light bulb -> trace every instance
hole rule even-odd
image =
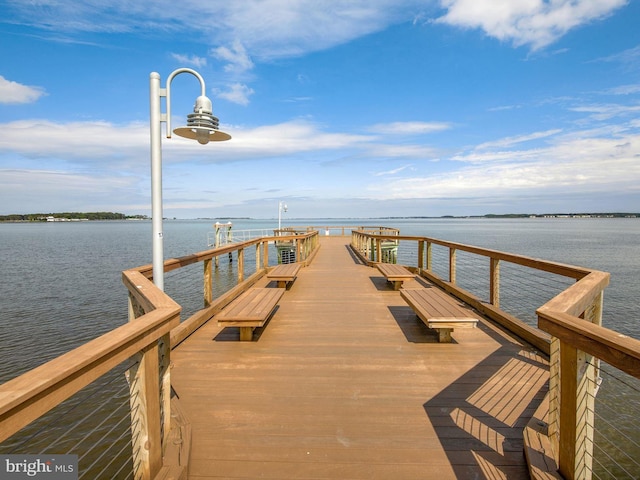
[[[197,128],[196,131],[196,139],[200,144],[204,145],[209,143],[209,132],[207,129],[201,128]]]

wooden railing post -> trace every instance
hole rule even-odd
[[[376,261],[381,262],[382,260],[382,240],[378,238],[377,240],[376,238],[376,254],[375,259]]]
[[[170,338],[170,334],[166,334],[158,341],[159,357],[160,396],[162,437],[162,451],[163,457],[167,448],[171,427],[171,392],[170,369],[170,355],[171,349]]]
[[[598,387],[599,366],[600,360],[565,341],[554,337],[551,342],[550,355],[549,404],[549,428],[548,433],[557,453],[559,472],[566,480],[588,480],[592,479],[595,411],[595,397]],[[601,291],[584,313],[584,321],[601,326],[602,320],[603,292]]]
[[[591,480],[592,474],[595,407],[594,388],[596,384],[596,370],[592,361],[593,357],[565,342],[560,342],[560,393],[559,438],[558,460],[560,473],[566,480]]]
[[[205,308],[209,306],[213,300],[213,286],[212,263],[212,259],[204,260],[203,265],[204,270],[203,277],[204,306]]]
[[[449,279],[450,283],[455,284],[456,284],[456,254],[457,250],[455,248],[451,247],[449,249]]]
[[[167,367],[161,377],[160,360],[160,347],[158,342],[151,344],[137,354],[131,357],[136,361],[127,373],[130,391],[130,400],[134,478],[138,480],[152,480],[159,472],[162,466],[162,428],[165,421],[162,417],[164,412],[167,418],[167,428],[170,415],[168,400],[163,413],[161,406],[161,384],[170,388],[169,369],[169,342],[168,334],[165,342],[167,347],[163,349],[163,362]],[[135,300],[133,296],[129,294],[129,320],[134,322],[137,317],[144,315],[143,309]],[[169,397],[168,391],[165,397]]]
[[[419,240],[418,243],[418,269],[422,270],[424,267],[424,254],[425,254],[424,250],[425,244],[424,240]]]
[[[241,249],[237,251],[237,255],[238,265],[237,270],[238,278],[237,282],[240,283],[244,280],[244,248],[241,248]]]
[[[492,257],[490,260],[490,303],[499,309],[500,303],[500,260]]]
[[[265,268],[266,269],[269,265],[268,245],[268,241],[264,241],[263,244],[263,268]]]
[[[432,242],[427,241],[427,242],[426,263],[427,261],[426,268],[429,271],[433,270],[432,269]]]
[[[577,403],[578,377],[578,353],[575,347],[565,342],[560,342],[560,398],[559,421],[559,446],[558,453],[559,473],[567,480],[575,480],[576,454],[577,437],[576,432],[578,420]]]

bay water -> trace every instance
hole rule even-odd
[[[16,376],[120,325],[127,321],[127,292],[121,281],[121,273],[124,269],[151,263],[151,223],[147,221],[93,221],[89,222],[0,223],[0,348],[3,354],[0,364],[0,384]],[[640,338],[640,218],[550,218],[494,219],[480,218],[444,219],[299,219],[284,221],[282,226],[387,226],[399,228],[402,235],[421,235],[606,271],[611,274],[611,282],[605,293],[604,325],[636,338]],[[164,223],[164,257],[171,258],[206,250],[208,233],[213,231],[214,220],[171,220]],[[277,228],[277,223],[272,220],[233,219],[233,230]]]

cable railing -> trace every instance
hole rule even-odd
[[[116,478],[121,479],[133,478],[131,430],[130,393],[124,372],[128,367],[120,366],[89,385],[59,405],[53,410],[27,426],[0,445],[0,454],[18,454],[26,450],[36,455],[76,455],[78,460],[78,479]]]
[[[591,389],[598,392],[594,399],[594,423],[592,427],[595,431],[593,451],[592,472],[593,478],[597,480],[630,480],[638,478],[640,470],[640,440],[637,433],[640,429],[639,423],[640,415],[640,380],[623,373],[606,364],[601,364],[599,371],[599,375]]]
[[[640,370],[640,341],[602,327],[603,293],[609,282],[609,274],[602,272],[425,237],[392,236],[363,230],[352,234],[352,245],[369,265],[386,260],[382,254],[383,242],[399,240],[398,261],[465,302],[550,356],[549,394],[524,431],[525,446],[532,478],[600,479],[640,477],[638,429]],[[618,412],[629,412],[622,419]],[[619,379],[626,375],[627,381],[622,383]]]
[[[328,236],[332,235],[336,236],[350,236],[352,231],[361,229],[361,226],[349,226],[321,225],[305,226],[305,225],[276,228],[264,228],[233,230],[231,223],[215,223],[213,231],[207,232],[207,245],[210,247],[219,247],[233,243],[240,243],[262,237],[279,236],[285,236],[293,234],[291,233],[302,234],[316,231],[321,235]],[[366,227],[380,231],[389,232],[398,230],[385,227]]]

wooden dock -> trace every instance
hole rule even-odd
[[[240,343],[238,328],[220,328],[214,320],[205,324],[172,352],[171,382],[192,425],[192,445],[189,478],[352,479],[521,479],[529,478],[523,452],[522,429],[547,392],[548,364],[545,359],[471,310],[467,316],[479,318],[478,328],[454,330],[452,343],[438,343],[437,333],[429,330],[377,269],[362,265],[349,249],[347,237],[321,237],[321,249],[310,265],[300,270],[296,282],[284,294],[270,322],[255,331],[253,341]],[[455,312],[461,303],[420,279],[405,282],[403,288],[424,288],[446,300]],[[276,288],[265,276],[257,286]]]

